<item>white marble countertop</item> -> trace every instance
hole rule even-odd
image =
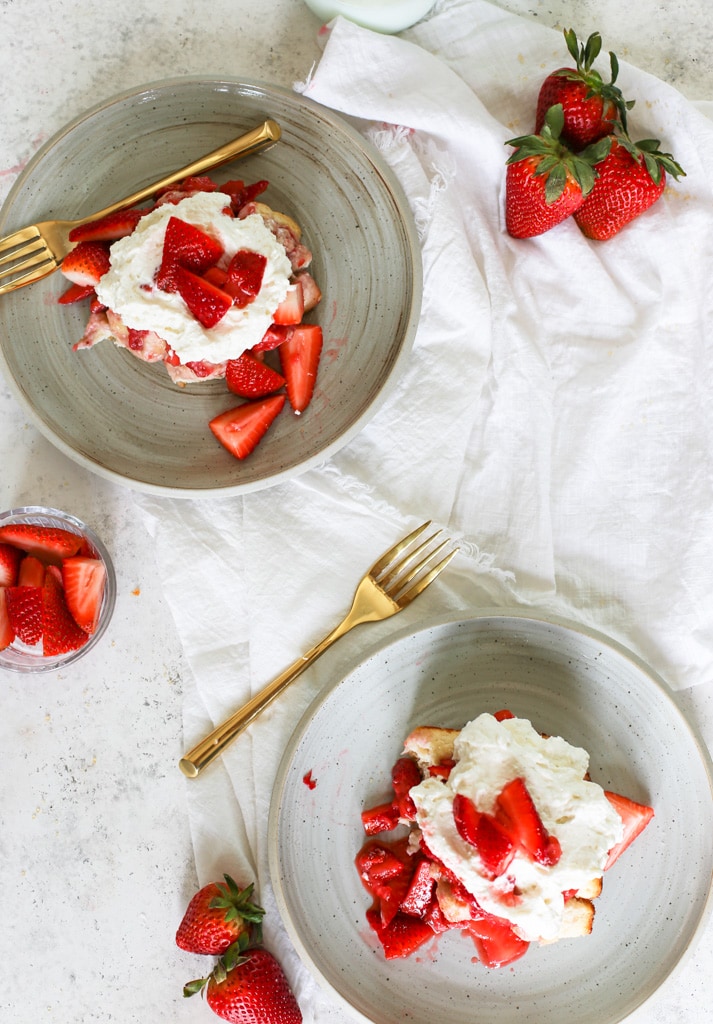
[[[198,1000],[184,1001],[180,989],[194,965],[174,947],[174,932],[195,879],[183,781],[175,767],[182,750],[181,709],[183,661],[180,644],[157,581],[150,540],[135,511],[131,493],[87,473],[53,448],[28,420],[0,378],[0,507],[43,503],[69,510],[93,525],[114,553],[119,596],[109,638],[70,671],[35,677],[0,672],[3,700],[1,747],[4,761],[0,797],[5,985],[0,996],[0,1019],[11,1024],[128,1024],[210,1020],[213,1016]],[[4,72],[0,144],[0,202],[36,149],[65,123],[91,105],[133,85],[179,74],[242,75],[288,87],[305,77],[319,54],[316,38],[319,21],[299,0],[215,0],[204,8],[187,0],[127,0],[123,3],[48,4],[43,0],[4,0],[0,5],[0,65]],[[713,100],[713,12],[707,0],[680,0],[676,5],[647,0],[628,5],[611,0],[501,0],[502,8],[556,27],[575,26],[580,38],[598,28],[608,50],[673,84],[691,100]],[[713,922],[691,959],[639,1019],[652,1024],[694,1024],[710,1018],[713,993]],[[713,748],[713,684],[679,695],[680,703]]]

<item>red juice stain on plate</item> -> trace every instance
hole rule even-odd
[[[307,785],[309,789],[314,790],[317,784],[316,780],[312,777],[312,773],[311,768],[303,777],[303,782]]]

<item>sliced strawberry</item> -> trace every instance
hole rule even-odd
[[[79,243],[85,241],[113,242],[132,233],[141,218],[147,211],[135,208],[131,208],[112,213],[98,220],[77,226],[69,232],[69,241]]]
[[[395,829],[399,822],[399,812],[398,805],[393,802],[388,802],[361,811],[361,819],[366,834],[370,836]]]
[[[225,378],[228,389],[239,396],[247,398],[258,398],[276,391],[285,384],[285,378],[275,370],[246,351],[237,358],[227,362]]]
[[[78,555],[64,560],[62,564],[62,578],[67,605],[76,623],[87,634],[94,634],[99,620],[106,582],[106,568],[100,559]]]
[[[515,717],[513,713],[506,709],[502,709],[502,710],[495,712],[493,717],[500,722],[511,719]]]
[[[523,778],[518,776],[505,786],[496,800],[498,819],[507,831],[513,842],[535,861],[546,866],[552,866],[558,862],[561,855],[560,844],[556,837],[548,833],[542,822]]]
[[[5,649],[15,640],[15,632],[10,622],[7,604],[7,588],[0,585],[0,651]]]
[[[378,912],[375,908],[369,908],[366,915],[368,923],[375,932],[383,947],[385,959],[406,958],[422,945],[434,937],[434,932],[429,923],[418,918],[404,914],[398,913],[385,925]]]
[[[293,328],[291,335],[279,348],[282,371],[286,379],[287,395],[294,411],[300,413],[306,409],[310,402],[314,391],[323,342],[322,330],[320,326],[303,324]]]
[[[457,831],[462,838],[476,849],[480,857],[484,873],[489,879],[494,879],[503,874],[512,860],[515,853],[515,848],[509,834],[501,824],[489,814],[479,812],[472,800],[463,794],[457,793],[453,803],[453,814]]]
[[[75,284],[84,287],[90,286],[94,288],[102,277],[110,268],[110,260],[107,246],[100,242],[90,241],[84,241],[75,246],[64,258],[60,268],[63,275]]]
[[[233,210],[237,213],[246,203],[254,201],[258,195],[265,191],[269,184],[268,180],[261,180],[247,186],[242,180],[231,180],[219,186],[219,190],[229,196]]]
[[[432,902],[435,898],[435,887],[436,881],[432,874],[430,861],[423,854],[419,854],[414,857],[416,865],[406,894],[400,905],[400,912],[420,918],[426,918],[431,908]]]
[[[422,780],[420,771],[416,762],[411,757],[402,757],[397,760],[392,769],[392,784],[395,796],[395,801],[398,807],[400,817],[407,820],[414,820],[416,813],[416,808],[410,793],[411,788],[420,784]]]
[[[45,566],[36,556],[28,555],[22,558],[20,564],[17,582],[19,586],[25,586],[40,587],[44,584]]]
[[[42,637],[43,630],[42,613],[42,588],[32,586],[18,586],[6,588],[7,611],[11,626],[17,638],[29,645],[35,645]]]
[[[214,192],[217,188],[216,184],[208,175],[199,175],[197,176],[190,176],[184,179],[181,183],[181,188],[186,191],[195,192],[203,191],[206,192]]]
[[[275,395],[252,402],[247,402],[236,408],[228,410],[210,421],[209,427],[219,442],[238,459],[243,459],[253,451],[285,404],[285,395]]]
[[[654,816],[654,811],[651,807],[637,803],[625,797],[610,791],[605,791],[605,795],[622,820],[624,828],[623,839],[610,850],[603,870],[608,870],[618,858],[638,836],[648,824]]]
[[[217,266],[213,266],[205,270],[202,275],[204,279],[215,285],[217,287],[225,291],[225,284],[227,280],[227,271]]]
[[[296,325],[300,323],[304,314],[304,298],[302,284],[298,278],[294,283],[289,286],[286,296],[278,306],[273,315],[273,322],[279,325]]]
[[[176,289],[183,299],[192,315],[206,328],[212,328],[223,318],[232,305],[232,297],[205,279],[181,266],[177,266],[172,274],[176,284]]]
[[[294,333],[295,328],[291,326],[273,324],[267,331],[259,343],[254,346],[251,351],[257,353],[272,350],[280,346],[290,339]]]
[[[60,564],[63,559],[77,553],[82,543],[82,537],[63,529],[27,523],[0,525],[0,542],[11,544],[28,554],[35,556],[47,564]]]
[[[450,758],[446,758],[438,764],[428,766],[428,774],[446,780],[448,779],[452,770],[456,763],[454,759]]]
[[[73,284],[58,298],[58,304],[72,304],[94,296],[94,286],[90,284],[85,285]]]
[[[367,889],[375,898],[382,923],[387,925],[398,912],[401,904],[408,892],[417,861],[408,853],[408,837],[387,844],[374,840],[366,844],[357,856],[356,861],[363,883]]]
[[[156,275],[156,284],[159,289],[171,292],[179,290],[176,275],[177,268],[182,267],[199,275],[218,262],[223,253],[222,244],[198,227],[172,215],[168,220],[165,232],[161,264]]]
[[[0,543],[0,586],[5,587],[14,586],[18,581],[19,570],[22,557],[22,552],[16,547],[10,544],[4,543]]]
[[[244,308],[251,303],[260,292],[267,262],[267,258],[263,254],[242,248],[234,254],[228,267],[226,281],[224,287],[225,291],[233,297],[235,305],[239,308]]]
[[[88,634],[77,625],[67,606],[61,584],[53,571],[48,570],[42,590],[43,604],[42,611],[43,651],[46,657],[70,652],[82,646],[88,639]]]
[[[478,951],[479,958],[484,965],[490,968],[502,967],[518,959],[528,951],[529,943],[517,936],[509,921],[484,913],[461,930],[472,937]]]

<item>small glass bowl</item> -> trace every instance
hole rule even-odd
[[[9,524],[28,523],[63,529],[80,536],[87,541],[92,555],[102,560],[106,570],[105,590],[98,624],[96,629],[82,646],[64,654],[45,656],[40,651],[17,640],[0,652],[0,669],[31,673],[38,673],[64,668],[78,660],[94,647],[107,629],[113,613],[116,597],[116,579],[112,561],[106,548],[91,528],[72,515],[56,509],[37,506],[27,506],[13,509],[0,513],[0,526]]]

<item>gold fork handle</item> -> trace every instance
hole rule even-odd
[[[201,174],[204,171],[218,167],[240,156],[246,156],[263,148],[269,144],[278,141],[281,135],[281,128],[274,120],[268,119],[264,123],[177,171],[123,199],[77,222],[79,224],[88,223],[122,209],[137,205],[155,195],[158,191],[187,177]]]
[[[384,594],[374,604],[374,598],[368,599],[369,590],[362,585],[357,590],[350,610],[343,620],[323,639],[304,655],[300,657],[185,755],[179,762],[179,768],[188,778],[194,778],[222,752],[228,744],[240,734],[307,668],[338,639],[358,624],[370,621],[378,621],[395,613],[399,607]]]

